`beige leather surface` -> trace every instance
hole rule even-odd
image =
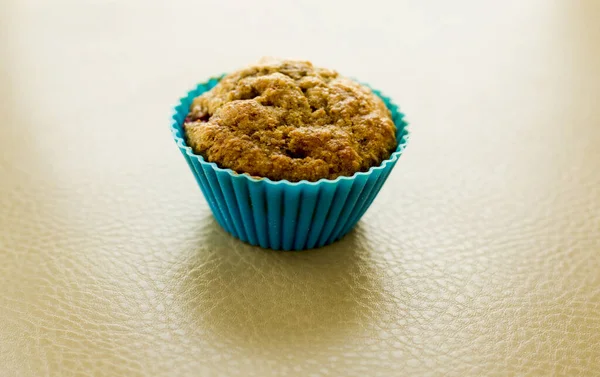
[[[315,1],[267,1],[212,4],[178,1],[64,1],[5,1],[0,11],[0,376],[439,376],[600,376],[600,1],[422,1],[334,5]],[[170,105],[198,80],[251,63],[263,55],[306,58],[373,84],[400,103],[413,127],[413,140],[383,190],[356,230],[334,246],[300,253],[274,252],[251,247],[232,239],[218,227],[167,130]]]

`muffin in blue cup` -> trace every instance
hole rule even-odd
[[[335,71],[314,67],[310,62],[270,60],[202,83],[180,100],[171,121],[172,134],[197,181],[218,223],[230,234],[250,244],[272,249],[299,250],[324,246],[338,240],[350,231],[370,206],[405,148],[408,138],[407,126],[397,106],[379,92],[340,75]]]

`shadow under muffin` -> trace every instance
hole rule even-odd
[[[313,251],[293,252],[275,252],[244,244],[228,236],[212,219],[202,238],[207,242],[190,260],[186,270],[181,271],[180,297],[188,311],[186,315],[192,319],[192,331],[198,328],[209,328],[210,336],[216,341],[244,347],[268,347],[289,346],[291,341],[295,346],[309,345],[314,342],[327,343],[343,339],[345,334],[352,333],[356,336],[379,316],[385,305],[383,284],[378,277],[383,275],[368,260],[368,251],[360,247],[354,231],[337,244]]]

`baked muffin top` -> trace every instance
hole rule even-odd
[[[215,162],[218,166],[254,176],[295,182],[303,180],[316,181],[322,178],[334,179],[340,176],[350,176],[359,171],[367,171],[370,167],[380,165],[384,159],[388,159],[397,145],[395,134],[396,128],[383,101],[367,88],[331,70],[315,67],[308,61],[274,60],[264,60],[259,63],[227,75],[211,90],[194,99],[184,125],[187,142],[196,154],[202,155],[208,162]]]

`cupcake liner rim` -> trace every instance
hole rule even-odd
[[[285,180],[274,181],[266,177],[255,178],[246,173],[240,173],[228,168],[221,168],[214,162],[206,161],[203,156],[194,153],[191,147],[189,147],[185,141],[183,133],[183,128],[179,129],[180,121],[176,118],[179,112],[177,109],[185,105],[194,92],[198,91],[199,87],[218,83],[224,75],[214,77],[205,82],[198,84],[195,88],[188,91],[185,96],[181,97],[172,112],[170,130],[179,148],[183,149],[189,157],[196,159],[203,164],[210,165],[216,172],[224,172],[235,178],[243,177],[248,180],[254,182],[261,182],[265,181],[269,184],[291,186],[314,186],[324,184],[329,184],[334,185],[341,181],[349,181],[353,180],[358,176],[367,176],[376,170],[382,170],[386,169],[387,165],[395,162],[403,153],[410,138],[410,128],[408,124],[404,119],[404,114],[398,110],[397,113],[397,118],[393,120],[397,128],[402,128],[402,130],[397,130],[397,135],[400,135],[400,140],[397,140],[398,145],[390,157],[377,166],[373,166],[365,172],[357,172],[350,176],[340,176],[333,180],[324,178],[317,181],[311,181],[303,180],[296,182]],[[398,109],[398,107],[389,97],[384,95],[381,91],[373,89],[367,84],[354,80],[370,88],[374,94],[387,101],[389,105]]]

